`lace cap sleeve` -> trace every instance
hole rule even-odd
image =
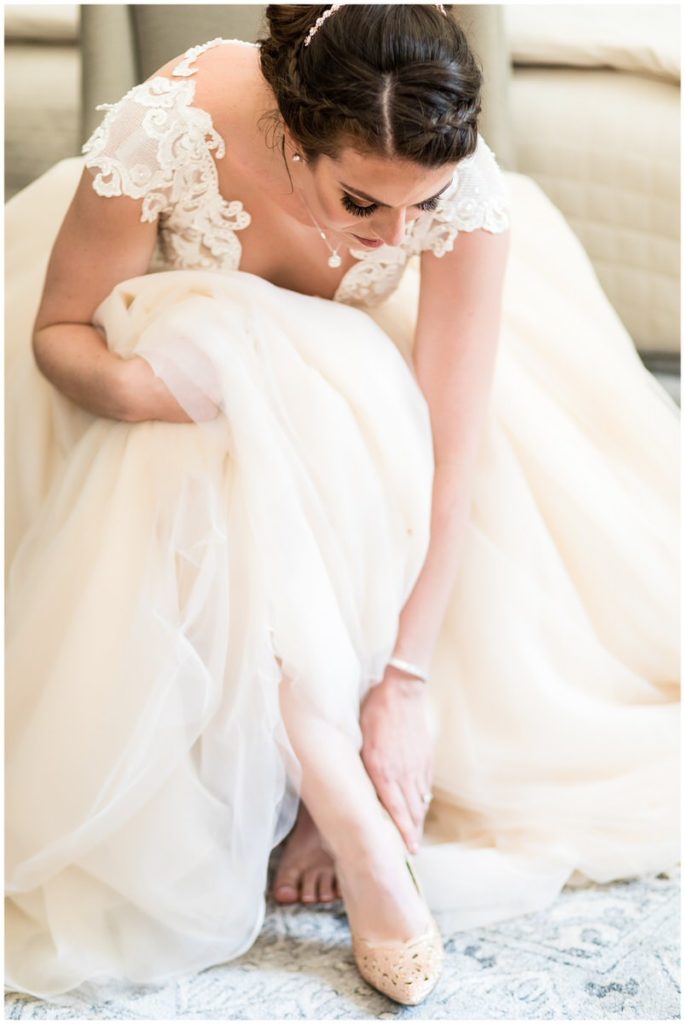
[[[483,229],[493,233],[501,233],[510,227],[508,186],[493,153],[479,134],[476,151],[458,164],[454,182],[442,197],[436,210],[427,213],[414,221],[413,246],[415,252],[429,250],[439,257],[452,250],[455,239],[460,231]]]
[[[191,106],[195,90],[195,81],[186,79],[177,80],[158,76],[132,88],[117,104],[103,104],[98,107],[107,111],[103,120],[82,148],[86,165],[93,173],[93,187],[98,194],[107,197],[124,195],[143,200],[141,221],[154,221],[158,215],[167,211],[190,184],[184,170],[213,149],[218,157],[223,156],[224,142],[213,127],[209,113]]]

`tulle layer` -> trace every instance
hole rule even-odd
[[[358,705],[393,650],[399,613],[426,556],[433,466],[429,415],[410,366],[420,276],[413,263],[390,301],[369,313],[286,291],[246,273],[173,272],[125,281],[102,303],[97,316],[112,349],[146,358],[198,423],[128,425],[91,417],[57,394],[34,370],[28,340],[47,255],[46,238],[56,229],[78,174],[78,161],[67,161],[10,203],[6,225],[15,263],[8,279],[7,494],[8,498],[7,757],[7,984],[47,997],[99,976],[153,982],[235,957],[251,945],[262,923],[268,854],[294,822],[300,771],[279,714],[280,663],[315,713],[360,744]],[[513,231],[499,355],[462,563],[431,667],[431,697],[438,725],[435,792],[417,865],[429,902],[455,928],[470,928],[546,906],[567,882],[606,881],[670,867],[678,861],[678,412],[642,365],[564,220],[529,179],[512,174]]]
[[[676,405],[646,370],[599,285],[585,253],[563,219],[528,178],[510,174],[514,213],[503,322],[489,419],[480,455],[464,556],[432,663],[432,684],[442,731],[437,746],[435,795],[418,864],[430,903],[462,928],[498,920],[521,908],[538,909],[557,894],[563,883],[605,882],[671,867],[679,861],[679,413]],[[412,351],[407,310],[418,292],[418,274],[411,275],[375,318],[405,353]]]
[[[9,973],[12,984],[48,994],[104,972],[142,982],[237,956],[253,942],[263,916],[268,854],[293,824],[300,771],[280,718],[278,661],[317,719],[336,725],[360,748],[359,702],[374,679],[380,679],[396,638],[398,616],[423,562],[428,541],[432,471],[428,408],[405,361],[383,332],[360,311],[283,291],[250,274],[173,273],[138,278],[118,286],[97,311],[96,320],[119,355],[143,354],[197,420],[196,424],[116,423],[93,417],[62,424],[74,433],[68,457],[13,559],[9,581],[8,668],[8,787]],[[57,404],[56,417],[70,417],[69,403]],[[68,951],[54,963],[54,944]],[[224,413],[208,421],[218,402]]]

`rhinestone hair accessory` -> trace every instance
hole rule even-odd
[[[336,12],[339,8],[343,6],[342,4],[334,4],[324,12],[316,21],[309,31],[304,42],[304,46],[306,47],[310,44],[311,40],[326,19]]]
[[[304,41],[304,47],[309,46],[311,40],[325,20],[341,8],[344,4],[332,4],[316,21],[309,31]],[[444,5],[436,3],[435,7],[445,16],[447,15]]]

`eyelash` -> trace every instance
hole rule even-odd
[[[347,211],[361,217],[367,216],[373,213],[378,208],[377,204],[373,204],[367,207],[363,207],[356,204],[349,195],[343,194],[342,199],[342,203]],[[436,210],[439,202],[439,196],[418,204],[418,208],[424,211]]]

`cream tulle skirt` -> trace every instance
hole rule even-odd
[[[280,718],[278,659],[314,710],[360,745],[359,704],[392,653],[401,610],[427,551],[433,466],[429,414],[410,365],[419,280],[413,264],[390,301],[371,313],[281,289],[246,273],[169,272],[124,282],[99,307],[98,320],[113,350],[146,357],[198,422],[126,424],[89,416],[55,391],[33,366],[29,335],[51,242],[81,171],[76,159],[55,168],[9,203],[7,306],[7,865],[6,985],[45,997],[103,977],[156,982],[238,956],[254,942],[263,921],[268,854],[294,823],[300,769]],[[469,928],[547,906],[566,882],[607,881],[671,867],[678,861],[678,409],[643,367],[566,222],[529,178],[510,174],[514,224],[499,354],[464,555],[432,665],[431,697],[437,736],[435,794],[417,864],[429,903],[451,928]],[[206,420],[217,401],[224,412]]]

